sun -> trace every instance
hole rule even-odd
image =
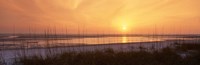
[[[133,23],[132,20],[127,17],[123,17],[115,19],[113,21],[113,27],[118,30],[118,32],[122,34],[126,34],[130,33],[130,31],[132,27],[133,24],[131,23]]]
[[[123,24],[125,25],[122,25],[121,30],[122,28],[122,32],[125,32],[123,33],[127,32],[127,25]]]
[[[122,30],[125,31],[127,30],[127,26],[122,26]]]

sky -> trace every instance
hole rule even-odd
[[[134,34],[151,34],[155,33],[160,34],[200,34],[200,0],[0,0],[0,33],[27,33],[31,32],[38,33],[44,33],[44,31],[48,29],[56,31],[58,33],[69,33],[74,34],[82,32],[89,34],[115,34],[119,33]]]

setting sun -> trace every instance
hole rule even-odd
[[[123,31],[127,31],[127,26],[125,25],[123,25],[122,28]]]

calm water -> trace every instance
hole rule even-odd
[[[63,35],[53,36],[49,35],[50,38],[47,37],[46,39],[45,35],[35,35],[37,36],[31,35],[33,36],[25,35],[19,35],[17,36],[7,35],[3,34],[5,35],[0,35],[0,49],[4,49],[26,48],[37,48],[46,47],[63,46],[68,46],[81,45],[85,45],[102,44],[109,44],[122,43],[122,44],[138,42],[149,42],[160,41],[171,40],[175,40],[182,39],[180,40],[187,39],[195,39],[193,38],[185,38],[182,36],[172,36],[174,35],[166,36],[167,35],[161,36],[155,36],[155,37],[151,35],[146,35],[148,36],[143,35],[139,36],[135,35],[136,36],[123,36],[118,35],[102,36],[95,35],[93,36],[81,36],[73,35],[67,36]],[[13,40],[13,39],[17,39],[18,40]],[[188,36],[191,37],[191,35]]]
[[[79,45],[83,45],[100,44],[108,44],[121,43],[125,43],[123,44],[127,43],[140,42],[147,42],[162,41],[169,40],[184,39],[182,38],[166,37],[158,37],[160,38],[150,37],[135,36],[133,37],[120,36],[118,37],[98,37],[82,38],[67,38],[57,39],[45,40],[47,39],[36,40],[32,39],[26,40],[8,41],[0,41],[0,48],[3,49],[21,48],[34,48],[45,47],[49,46],[47,47],[62,46],[66,46]],[[15,38],[17,36],[10,36],[11,38]]]

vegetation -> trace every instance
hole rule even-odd
[[[5,65],[5,61],[0,53],[0,65]]]
[[[24,56],[17,59],[16,58],[15,65],[200,65],[200,50],[196,49],[200,47],[199,45],[187,44],[182,44],[180,45],[179,45],[175,48],[165,48],[159,51],[148,52],[144,50],[138,51],[129,51],[123,52],[115,51],[112,49],[106,49],[102,51],[98,50],[94,51],[82,52],[67,52],[59,54],[51,55],[47,55],[46,57],[38,56],[34,56],[28,57]],[[196,51],[196,53],[187,52],[190,50]],[[186,53],[190,55],[182,56],[182,55]],[[191,47],[191,46],[196,46],[192,48]],[[178,53],[181,52],[183,53]]]

